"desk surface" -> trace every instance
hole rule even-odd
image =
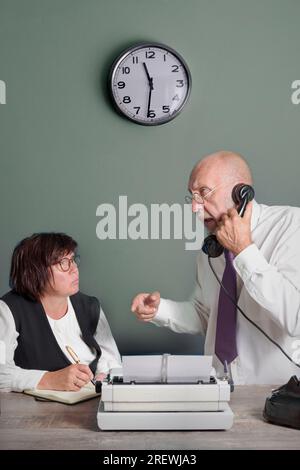
[[[0,393],[1,414],[0,419],[0,449],[103,449],[116,450],[145,449],[149,450],[202,449],[300,449],[300,431],[293,429],[272,425],[264,422],[262,415],[265,399],[269,394],[272,386],[237,386],[231,398],[231,407],[235,415],[233,427],[227,431],[137,431],[99,431],[97,427],[96,416],[98,405],[98,398],[72,406],[51,402],[38,402],[32,397],[17,393]]]

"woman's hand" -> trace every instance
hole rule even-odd
[[[42,377],[40,381],[37,386],[37,389],[62,390],[63,391],[78,391],[93,378],[93,374],[88,366],[84,364],[73,364],[61,370],[50,372],[46,372]]]

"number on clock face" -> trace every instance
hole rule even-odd
[[[111,75],[111,86],[112,94],[115,104],[120,112],[130,119],[138,123],[148,125],[162,124],[174,118],[180,111],[186,102],[189,95],[191,84],[191,77],[187,66],[181,57],[174,51],[166,46],[158,45],[140,45],[125,51],[114,64]]]

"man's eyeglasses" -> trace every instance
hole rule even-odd
[[[204,204],[205,200],[209,198],[211,195],[220,185],[219,185],[212,189],[206,188],[202,188],[197,192],[193,193],[190,197],[190,195],[185,196],[185,202],[189,204],[191,204],[194,199],[198,204]]]
[[[194,199],[198,204],[204,204],[205,200],[209,199],[209,198],[216,190],[222,186],[233,183],[228,181],[220,184],[211,189],[206,187],[202,187],[199,191],[194,193],[190,196],[190,195],[185,196],[185,202],[189,204],[191,204]]]
[[[56,264],[59,264],[60,267],[63,272],[66,272],[70,270],[74,262],[78,267],[80,263],[80,256],[81,255],[77,254],[70,258],[65,257],[58,261]]]

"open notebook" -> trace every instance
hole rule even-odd
[[[91,382],[83,387],[78,391],[66,391],[46,390],[32,389],[24,390],[24,393],[30,395],[34,396],[37,400],[46,401],[53,401],[71,405],[99,396],[99,398],[101,394],[95,392],[95,387]]]

